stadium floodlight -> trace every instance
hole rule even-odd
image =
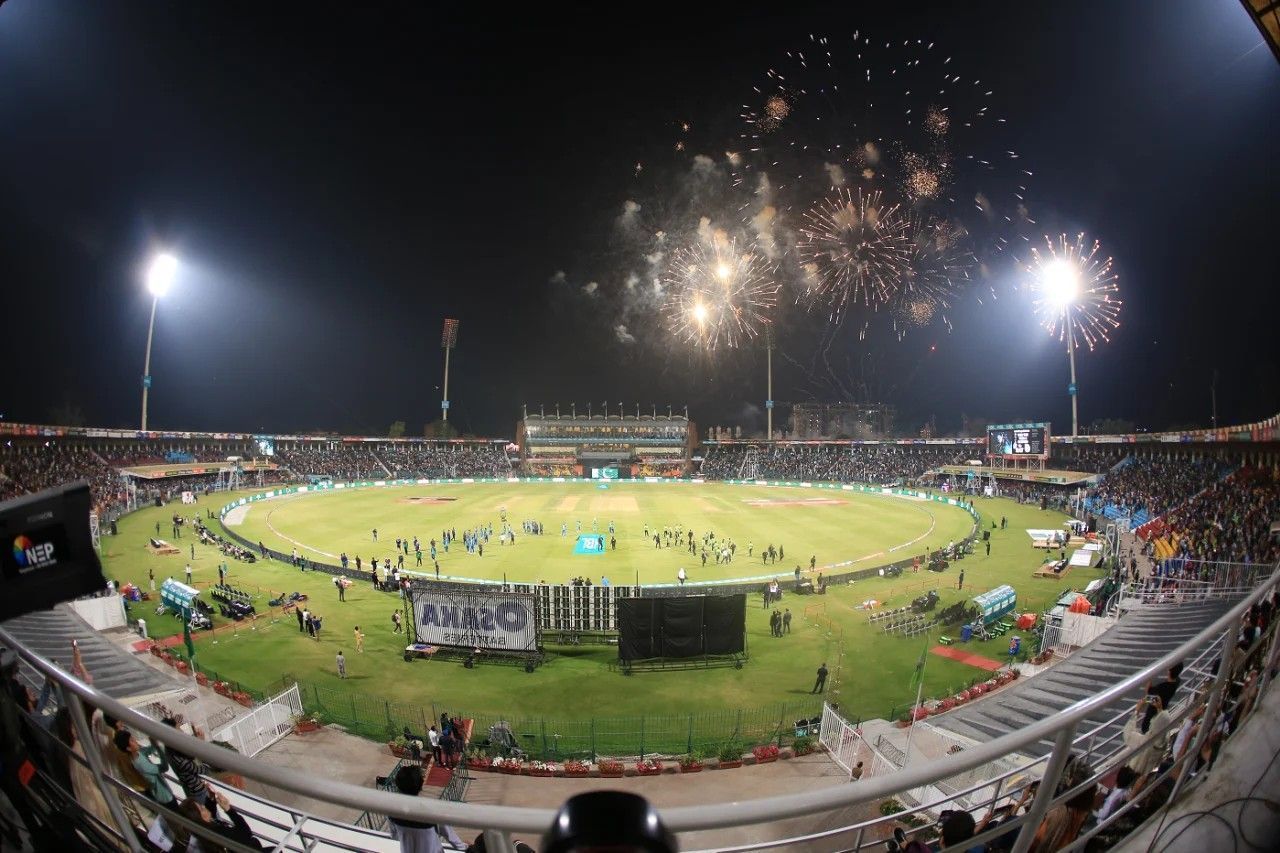
[[[459,321],[453,318],[446,318],[443,325],[442,336],[442,347],[445,351],[443,390],[442,401],[442,421],[447,425],[450,403],[448,395],[449,360],[451,349],[456,346]],[[444,437],[448,437],[446,428]]]
[[[161,297],[167,294],[175,278],[178,266],[178,260],[171,254],[162,252],[155,256],[149,266],[146,276],[146,282],[149,292],[156,297]]]
[[[150,363],[155,319],[159,299],[169,291],[176,277],[179,265],[175,256],[165,251],[154,256],[147,269],[145,277],[146,286],[153,299],[148,330],[142,386],[141,431],[146,432],[148,428],[148,400],[151,383]]]
[[[1077,301],[1081,292],[1080,272],[1076,265],[1064,259],[1058,259],[1046,265],[1043,270],[1041,288],[1048,300],[1055,306],[1062,310],[1066,310]]]

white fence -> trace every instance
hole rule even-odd
[[[294,722],[304,711],[296,683],[283,692],[258,706],[248,713],[213,733],[211,739],[215,741],[221,740],[231,744],[242,754],[253,757],[288,734],[292,730]]]
[[[829,704],[824,704],[824,710],[819,733],[819,740],[832,759],[848,773],[852,773],[864,748],[864,741],[860,731],[836,712]]]

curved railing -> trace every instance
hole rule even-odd
[[[1280,573],[1273,572],[1209,626],[1142,670],[1059,712],[1002,737],[943,758],[851,783],[755,800],[659,809],[662,820],[676,833],[692,833],[773,822],[834,812],[923,788],[1025,750],[1040,742],[1052,742],[1053,750],[1042,758],[962,790],[948,785],[949,794],[924,801],[907,815],[929,815],[954,798],[971,795],[972,810],[979,811],[1023,790],[1038,773],[1041,783],[1025,812],[978,836],[979,841],[1017,830],[1014,853],[1024,853],[1047,810],[1077,794],[1149,744],[1125,745],[1119,733],[1104,734],[1130,711],[1086,728],[1087,718],[1158,677],[1174,662],[1186,661],[1185,698],[1173,711],[1170,732],[1190,713],[1215,722],[1229,676],[1235,679],[1251,666],[1259,671],[1258,696],[1264,690],[1268,666],[1255,666],[1265,656],[1274,662],[1276,623],[1243,650],[1237,640],[1242,617],[1250,607],[1276,591]],[[299,773],[227,751],[143,716],[20,646],[8,632],[0,628],[0,639],[55,685],[83,744],[97,743],[82,707],[85,702],[120,720],[135,731],[226,770],[311,799],[398,818],[481,829],[495,850],[510,850],[511,833],[540,834],[552,825],[552,810],[417,799]],[[845,850],[880,845],[878,830],[904,817],[901,813],[861,822],[842,824],[803,835],[732,847],[716,845],[715,849],[752,850],[825,840]],[[1173,784],[1172,801],[1184,785],[1191,762],[1216,726],[1203,724],[1188,748],[1124,807],[1131,810],[1154,792],[1168,793],[1165,780]],[[107,777],[98,750],[87,749],[87,765],[118,823],[124,825],[121,802],[146,799]],[[1070,756],[1090,759],[1094,774],[1070,790],[1057,790]],[[293,811],[300,816],[291,833],[305,836],[306,813]],[[1093,835],[1112,824],[1119,815],[1088,831]],[[125,832],[124,845],[137,850],[136,841]],[[1223,589],[1223,596],[1238,597],[1235,589]],[[1081,838],[1068,849],[1080,849],[1087,839]],[[166,813],[166,821],[185,822]],[[991,793],[983,799],[976,795],[984,789]]]

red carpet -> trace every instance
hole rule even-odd
[[[1005,665],[998,661],[975,654],[969,653],[955,647],[938,645],[931,649],[932,653],[972,666],[989,671],[996,671]]]
[[[435,787],[443,787],[447,785],[451,778],[452,774],[452,770],[433,764],[428,773],[424,783],[426,786]]]
[[[163,648],[168,649],[182,644],[182,638],[179,634],[153,641]],[[138,640],[131,645],[134,652],[146,652],[152,644],[153,640]]]

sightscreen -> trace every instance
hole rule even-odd
[[[745,593],[725,596],[698,596],[619,599],[616,603],[619,632],[619,659],[625,661],[664,658],[678,659],[713,654],[718,655],[739,654],[745,651]]]

